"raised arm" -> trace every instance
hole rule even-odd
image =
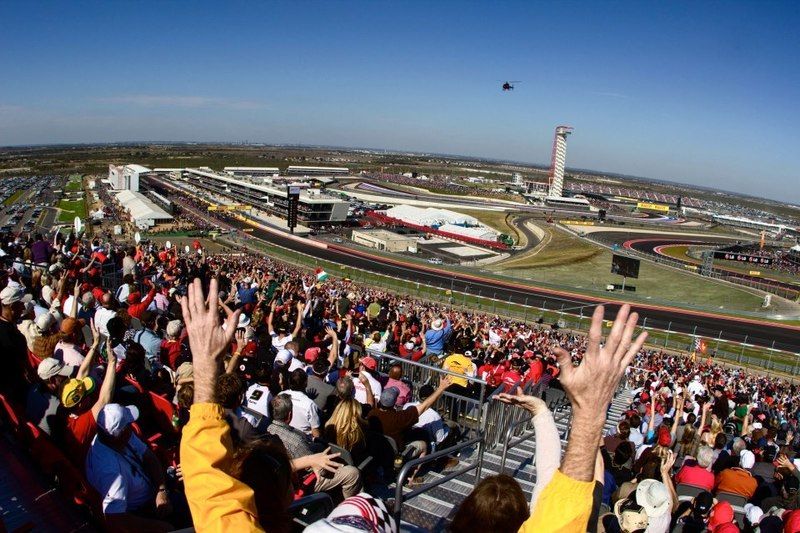
[[[194,367],[195,393],[189,421],[183,429],[180,452],[186,495],[194,523],[201,524],[204,529],[218,531],[260,531],[252,488],[227,474],[234,453],[229,426],[225,421],[222,406],[213,403],[215,382],[221,371],[222,357],[234,334],[240,312],[228,312],[225,330],[221,326],[218,311],[218,287],[216,279],[211,280],[208,301],[204,298],[200,280],[196,279],[189,285],[188,296],[181,299],[182,314],[188,332]]]
[[[82,379],[87,376],[97,354],[100,343],[100,334],[96,327],[93,319],[91,319],[90,324],[93,340],[91,346],[80,366],[77,373],[77,379]]]
[[[452,383],[450,376],[444,376],[441,380],[439,385],[433,394],[432,394],[421,403],[415,407],[420,415],[429,408],[432,407],[445,391]]]
[[[561,368],[560,381],[572,404],[573,412],[573,424],[565,456],[560,469],[541,493],[533,513],[521,528],[521,533],[531,533],[537,531],[584,531],[592,509],[593,479],[598,442],[606,419],[606,409],[630,362],[641,348],[647,337],[646,331],[633,340],[633,335],[638,319],[638,313],[630,313],[630,305],[621,306],[605,344],[601,347],[604,308],[601,304],[594,311],[585,355],[580,365],[576,367],[572,365],[570,354],[561,347],[554,350]],[[568,497],[571,505],[565,506]]]
[[[295,326],[292,335],[293,339],[296,339],[300,331],[302,325],[302,321],[303,315],[305,308],[305,304],[298,302],[297,305],[297,314]]]
[[[92,407],[91,410],[96,421],[100,412],[107,404],[111,402],[114,390],[116,379],[116,367],[117,359],[109,338],[106,345],[107,350],[106,359],[107,363],[103,382],[99,391],[98,399]]]
[[[536,483],[532,492],[530,506],[532,512],[535,508],[538,498],[543,489],[550,481],[558,468],[561,461],[561,443],[558,429],[554,421],[552,413],[542,399],[534,396],[524,395],[518,386],[514,394],[502,393],[497,396],[498,400],[508,404],[517,405],[530,412],[533,416],[533,421],[536,443],[535,461],[536,473]]]

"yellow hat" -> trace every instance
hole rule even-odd
[[[80,403],[83,398],[94,391],[95,387],[95,380],[89,376],[82,379],[71,379],[64,384],[61,394],[61,403],[67,408],[71,408]]]

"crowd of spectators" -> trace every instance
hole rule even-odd
[[[468,176],[456,176],[432,174],[426,175],[427,179],[423,180],[415,177],[405,176],[401,174],[376,173],[374,174],[364,174],[364,177],[375,181],[427,189],[434,193],[471,196],[476,196],[476,185],[465,181]],[[518,194],[506,192],[505,187],[511,183],[497,183],[496,188],[503,189],[502,193],[488,188],[481,189],[477,196],[515,202],[519,202],[521,198]]]
[[[589,336],[479,313],[471,313],[308,272],[253,254],[212,254],[146,245],[128,246],[58,234],[53,241],[38,235],[29,240],[3,238],[0,242],[6,266],[0,273],[0,349],[6,358],[6,370],[0,377],[0,392],[85,475],[108,526],[120,530],[167,530],[180,527],[291,530],[290,503],[311,493],[325,493],[341,503],[329,517],[309,527],[313,531],[391,531],[395,527],[384,503],[366,491],[393,480],[398,462],[446,448],[459,439],[458,429],[435,410],[443,393],[476,398],[475,377],[506,391],[497,398],[532,411],[537,438],[537,484],[531,504],[520,505],[521,490],[513,479],[501,476],[481,481],[455,517],[453,531],[476,527],[496,531],[671,530],[675,522],[685,529],[707,498],[745,486],[747,499],[770,516],[792,520],[775,509],[793,509],[796,490],[793,464],[797,407],[792,384],[642,348],[646,335],[633,339],[637,316],[624,305],[605,343],[601,343],[603,307],[597,307]],[[563,459],[559,437],[544,401],[520,392],[528,384],[563,387],[572,404],[572,431]],[[434,383],[412,383],[397,364],[380,373],[381,353],[423,362],[453,373]],[[607,407],[625,372],[635,398],[615,434],[601,438]],[[693,482],[710,489],[685,508],[675,499],[675,484]],[[425,484],[425,473],[417,470],[408,483]],[[490,503],[497,494],[510,494],[502,506]],[[441,467],[455,467],[459,458],[450,456]]]

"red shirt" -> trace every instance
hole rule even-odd
[[[534,359],[530,364],[530,369],[526,377],[526,382],[531,382],[535,384],[540,380],[543,374],[544,370],[544,366],[540,359]]]
[[[511,390],[515,384],[519,383],[522,379],[519,373],[515,370],[512,369],[505,372],[502,377],[502,382],[504,386],[504,391],[507,392]]]
[[[82,470],[88,450],[97,431],[97,424],[91,409],[79,415],[69,414],[66,421],[66,430],[64,436],[64,449],[65,455],[71,459]]]
[[[714,487],[715,479],[714,475],[715,474],[696,464],[692,466],[684,465],[674,477],[674,481],[679,484],[686,484],[702,488],[708,491],[712,491]]]

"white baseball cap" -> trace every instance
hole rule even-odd
[[[275,358],[275,364],[281,364],[285,366],[291,361],[292,355],[290,351],[286,349],[281,349],[277,354]]]
[[[137,420],[139,416],[139,411],[137,407],[133,406],[124,406],[114,403],[112,404],[107,404],[100,412],[97,418],[98,428],[102,429],[105,433],[113,437],[118,437],[125,429],[131,423]]]
[[[64,363],[52,357],[49,357],[42,360],[37,367],[37,373],[40,379],[47,380],[57,375],[61,375],[67,377],[71,377],[75,371],[76,367],[64,364]]]

